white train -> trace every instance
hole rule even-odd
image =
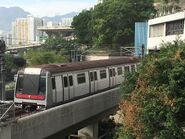
[[[36,67],[26,68],[18,72],[18,74],[14,96],[14,102],[17,104],[21,104],[23,108],[30,106],[33,109],[40,107],[48,108],[58,104],[64,103],[90,95],[92,95],[96,93],[100,93],[106,90],[117,86],[124,80],[124,76],[125,72],[130,72],[128,71],[136,70],[137,66],[139,63],[139,59],[135,58],[121,58],[117,59],[104,60],[92,61],[87,61],[75,63],[63,64],[53,64],[41,65]]]

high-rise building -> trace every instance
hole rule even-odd
[[[39,18],[35,18],[35,17],[29,15],[29,16],[26,17],[28,18],[17,18],[16,21],[12,23],[12,44],[15,45],[26,45],[34,43],[39,41],[41,36],[42,36],[42,32],[38,31],[37,28],[39,26],[43,26],[43,20]]]

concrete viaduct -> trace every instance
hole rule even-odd
[[[55,134],[60,135],[60,138],[65,138],[66,135],[71,133],[75,130],[78,130],[78,135],[86,135],[85,139],[87,139],[87,136],[96,139],[98,138],[98,130],[97,121],[104,117],[109,115],[113,112],[120,102],[120,98],[119,87],[115,88],[107,91],[87,97],[68,103],[40,112],[18,119],[13,122],[6,122],[0,124],[0,139],[38,139],[47,138]]]

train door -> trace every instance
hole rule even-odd
[[[51,78],[52,84],[52,97],[53,103],[54,103],[58,102],[56,100],[56,86],[55,77],[53,77]]]
[[[111,87],[115,86],[116,82],[116,76],[115,78],[116,75],[115,68],[111,68],[113,67],[109,68],[109,81],[110,87]]]
[[[64,96],[64,101],[71,99],[75,97],[74,94],[74,90],[73,79],[73,75],[71,74],[65,74],[67,75],[63,75],[63,86],[64,90],[63,88]]]
[[[98,89],[98,83],[97,72],[95,69],[94,71],[90,71],[89,74],[90,90],[90,92],[93,93],[97,91]]]
[[[63,99],[63,91],[62,87],[63,89],[62,84],[62,80],[61,76],[57,76],[55,77],[56,89],[56,98],[57,102],[61,102]]]

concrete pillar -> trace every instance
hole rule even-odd
[[[3,127],[4,126],[0,127],[0,139],[11,139],[11,126],[5,126]]]
[[[78,135],[80,138],[81,139],[98,139],[98,123],[96,123],[91,125],[90,125],[81,129],[78,131]]]

